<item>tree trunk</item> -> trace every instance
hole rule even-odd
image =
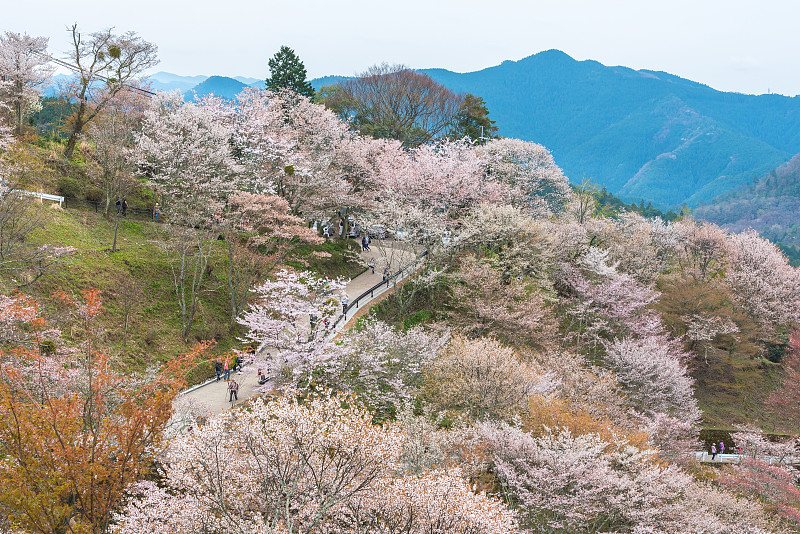
[[[112,247],[111,251],[114,252],[117,250],[117,240],[119,221],[119,215],[117,214],[116,213],[115,218],[114,235]]]
[[[84,124],[84,118],[86,111],[86,104],[82,101],[77,110],[72,121],[72,130],[68,139],[64,154],[65,159],[70,160],[76,147],[78,138],[82,131]],[[85,97],[82,93],[80,97]]]

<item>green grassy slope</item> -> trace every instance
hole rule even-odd
[[[181,318],[171,278],[171,268],[163,249],[165,226],[151,221],[125,220],[120,223],[117,252],[109,252],[113,237],[113,223],[97,213],[45,205],[36,208],[44,213],[47,225],[31,236],[34,242],[76,247],[76,253],[62,261],[47,275],[31,285],[22,288],[23,292],[46,302],[57,289],[76,294],[90,287],[101,289],[105,311],[100,320],[104,330],[103,341],[127,369],[140,369],[153,362],[165,361],[185,351],[200,339],[217,341],[215,352],[219,353],[241,344],[236,338],[242,334],[240,327],[231,324],[227,286],[227,264],[223,241],[216,242],[203,286],[196,321],[187,340],[181,338]],[[292,264],[298,267],[309,267],[330,276],[354,276],[363,271],[363,266],[350,260],[356,244],[349,240],[342,242],[331,242],[315,247],[300,247],[291,254]],[[0,276],[0,289],[9,294],[17,284],[9,273]],[[330,252],[331,258],[304,261],[313,250]],[[126,315],[129,328],[125,336]]]

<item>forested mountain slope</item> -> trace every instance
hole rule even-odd
[[[770,240],[795,249],[800,247],[800,154],[778,168],[772,170],[764,177],[746,189],[725,195],[715,200],[714,204],[698,207],[695,212],[696,216],[721,225],[732,231],[739,231],[749,228],[755,229]]]
[[[692,206],[743,184],[783,163],[800,150],[800,98],[775,95],[747,95],[723,92],[667,73],[605,66],[595,61],[577,61],[560,51],[550,50],[516,61],[506,61],[500,65],[475,72],[460,74],[437,68],[424,71],[454,90],[473,93],[485,99],[502,135],[535,141],[551,148],[556,161],[574,183],[588,176],[624,199],[638,201],[641,197],[665,207],[686,202]]]

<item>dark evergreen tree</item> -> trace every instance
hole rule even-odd
[[[462,103],[449,137],[456,138],[468,137],[472,140],[481,144],[491,139],[498,138],[497,134],[498,128],[493,120],[489,119],[489,111],[483,98],[470,94],[466,94],[463,99]]]
[[[283,89],[288,89],[313,99],[315,92],[311,85],[306,79],[307,73],[304,65],[292,49],[286,46],[282,46],[278,52],[268,61],[271,76],[266,81],[267,88],[271,90],[276,91]]]

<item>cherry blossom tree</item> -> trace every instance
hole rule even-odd
[[[585,257],[589,263],[583,262],[590,275],[584,275],[581,271],[570,266],[565,266],[566,278],[574,293],[566,313],[574,320],[571,328],[576,328],[576,347],[580,348],[582,341],[586,340],[591,343],[594,350],[605,339],[631,334],[639,336],[664,332],[658,316],[648,308],[660,295],[651,287],[645,286],[626,274],[616,272],[615,267],[605,264],[605,255],[598,256],[591,254]]]
[[[376,417],[392,414],[409,399],[415,397],[423,383],[426,366],[437,357],[449,339],[449,334],[429,332],[418,326],[404,331],[399,331],[381,322],[370,320],[344,333],[335,344],[328,347],[329,355],[325,358],[320,383],[335,390],[351,392],[367,405],[376,411]]]
[[[450,287],[458,308],[450,313],[450,317],[466,334],[482,336],[487,335],[495,335],[510,342],[525,343],[538,348],[543,348],[556,342],[557,321],[541,292],[531,289],[525,281],[513,278],[506,282],[501,279],[501,273],[491,267],[485,262],[468,259],[461,263],[459,270],[453,278],[455,282]]]
[[[541,145],[525,141],[505,138],[488,142],[479,149],[485,159],[487,178],[511,186],[516,193],[516,201],[534,214],[546,215],[560,211],[573,195],[567,179],[561,170],[555,163],[549,151]]]
[[[551,396],[559,402],[565,403],[574,413],[586,413],[593,419],[600,421],[606,420],[621,428],[632,428],[640,423],[627,405],[625,395],[613,371],[592,364],[585,356],[568,351],[551,349],[546,351],[536,352],[530,355],[531,365],[541,373],[548,375],[553,385]],[[545,403],[545,410],[553,413],[558,410],[551,410],[550,403]],[[564,425],[560,423],[546,425],[550,428]],[[541,400],[534,398],[529,404],[529,414],[534,400]]]
[[[336,319],[341,312],[339,297],[346,283],[343,279],[331,280],[320,278],[309,272],[293,272],[282,270],[274,275],[274,279],[266,281],[254,289],[258,299],[239,317],[239,322],[248,329],[244,339],[255,344],[276,349],[270,361],[266,362],[276,374],[280,372],[290,384],[308,387],[313,379],[313,371],[328,358],[329,335]]]
[[[738,326],[734,323],[730,317],[722,317],[705,314],[694,314],[690,316],[684,316],[683,319],[687,326],[686,337],[690,343],[690,350],[697,345],[702,345],[704,350],[703,354],[707,365],[708,363],[708,352],[710,343],[719,336],[724,335],[731,335],[739,332]]]
[[[443,141],[432,145],[424,145],[407,152],[399,142],[385,142],[382,153],[375,161],[378,202],[363,216],[366,225],[380,224],[395,235],[403,235],[405,239],[422,243],[434,251],[440,250],[446,241],[441,238],[452,231],[471,210],[484,203],[502,204],[509,198],[510,190],[506,184],[484,179],[483,165],[473,147],[464,141]],[[454,244],[451,235],[450,244]]]
[[[785,256],[774,244],[762,238],[753,230],[741,233],[729,235],[726,242],[727,254],[729,265],[725,279],[737,300],[764,329],[767,335],[774,335],[775,330],[780,327],[798,323],[800,319],[800,272],[789,265]]]
[[[235,188],[239,168],[232,155],[230,142],[231,134],[230,109],[223,101],[211,98],[197,103],[184,103],[181,94],[176,91],[154,97],[145,115],[134,154],[141,172],[147,176],[161,194],[167,219],[170,223],[164,249],[170,264],[174,288],[180,308],[183,336],[188,337],[196,315],[207,264],[216,241],[216,217],[221,215],[227,197]]]
[[[107,532],[112,512],[119,507],[125,486],[148,475],[161,445],[161,433],[170,417],[172,398],[182,383],[180,379],[188,364],[198,358],[204,347],[200,347],[185,357],[175,359],[166,370],[149,372],[139,376],[126,376],[115,371],[110,356],[100,349],[96,320],[102,309],[99,291],[87,289],[80,300],[62,293],[56,297],[62,308],[67,327],[76,326],[82,337],[73,344],[66,344],[41,313],[41,307],[34,300],[19,295],[0,304],[0,325],[12,324],[17,332],[26,332],[26,337],[5,338],[0,354],[0,475],[0,506],[17,528],[30,532],[50,533],[66,531],[100,533]]]
[[[605,249],[609,251],[609,261],[615,264],[619,271],[629,274],[644,284],[653,284],[661,274],[669,269],[682,236],[675,225],[667,223],[659,218],[647,219],[634,212],[624,212],[616,219],[595,219],[594,224]]]
[[[739,427],[739,431],[731,433],[731,437],[740,454],[754,459],[769,460],[776,460],[780,463],[789,460],[793,460],[800,457],[800,453],[793,439],[787,439],[774,441],[767,439],[761,430],[753,426],[745,425]]]
[[[142,173],[158,189],[164,204],[164,211],[171,221],[186,225],[208,225],[213,214],[221,212],[228,195],[235,189],[237,175],[240,170],[233,157],[230,142],[232,132],[228,106],[219,99],[210,98],[196,103],[184,103],[182,95],[177,91],[161,93],[151,99],[150,106],[146,111],[133,156]]]
[[[313,103],[306,97],[292,93],[248,89],[239,94],[233,137],[234,143],[243,156],[255,192],[273,192],[287,200],[292,214],[309,219],[325,219],[340,208],[348,205],[351,186],[337,170],[335,165],[339,148],[354,136],[347,125],[323,106]]]
[[[775,514],[783,520],[787,526],[796,530],[800,525],[800,489],[797,488],[795,475],[790,468],[769,464],[765,461],[758,459],[747,458],[732,467],[729,473],[725,473],[719,478],[722,485],[740,494],[754,498],[761,502],[767,510]]]
[[[0,86],[0,97],[8,101],[13,112],[16,135],[21,135],[23,118],[40,100],[42,87],[48,83],[55,69],[48,63],[47,48],[49,40],[45,37],[32,37],[26,34],[22,34],[6,31],[0,38],[0,79],[5,80],[5,84]]]
[[[520,277],[530,280],[543,289],[548,289],[552,287],[551,273],[554,269],[554,248],[551,243],[551,229],[544,221],[538,220],[524,213],[521,209],[508,205],[483,203],[473,208],[468,216],[459,220],[458,232],[460,237],[460,243],[475,246],[477,257],[487,252],[488,261],[502,272],[502,278],[506,281]]]
[[[262,277],[284,257],[291,243],[296,240],[318,245],[324,241],[313,230],[305,225],[303,220],[290,214],[288,203],[285,199],[274,195],[256,194],[239,191],[231,195],[225,208],[219,218],[220,227],[225,238],[226,249],[228,254],[228,285],[231,302],[231,322],[234,323],[241,314],[248,299],[252,285]]]
[[[465,414],[473,419],[494,418],[510,418],[524,406],[531,395],[548,393],[552,387],[550,377],[541,374],[527,364],[510,348],[490,338],[470,340],[456,335],[442,355],[428,366],[425,396],[436,408]]]
[[[613,368],[631,403],[635,408],[648,415],[663,413],[691,422],[699,420],[699,411],[693,397],[692,380],[688,375],[684,362],[689,358],[675,343],[664,335],[656,336],[651,335],[638,339],[626,338],[606,344],[606,362]]]
[[[212,418],[200,428],[173,441],[165,466],[165,488],[150,483],[132,487],[132,499],[118,519],[113,531],[120,534],[144,532],[185,533],[200,531],[281,533],[320,532],[369,532],[406,533],[445,532],[469,534],[512,533],[515,527],[512,516],[499,501],[473,493],[458,471],[429,471],[408,477],[398,473],[404,435],[396,424],[372,425],[372,414],[356,405],[355,400],[323,394],[301,404],[288,394],[268,403],[259,398],[250,402],[247,410],[232,411]]]
[[[674,225],[679,236],[675,244],[674,255],[678,267],[684,276],[690,276],[697,281],[703,282],[720,274],[726,265],[726,232],[715,225],[707,223],[698,223],[690,219],[683,219]]]
[[[733,529],[751,532],[770,532],[771,526],[759,506],[695,483],[692,478],[676,467],[659,465],[655,460],[655,451],[637,448],[624,439],[605,441],[596,434],[574,435],[567,431],[552,431],[538,438],[506,424],[484,423],[479,428],[493,452],[495,468],[500,478],[506,498],[515,504],[522,527],[531,531],[564,532],[729,532]],[[708,497],[709,503],[697,499],[699,495]]]

